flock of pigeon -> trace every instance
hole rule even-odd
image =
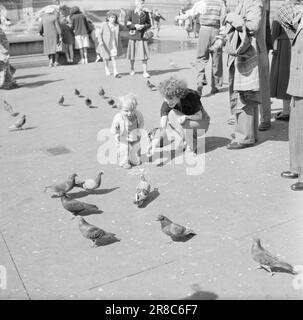
[[[79,229],[82,235],[93,242],[94,246],[103,245],[117,241],[120,241],[114,233],[107,232],[102,229],[87,222],[83,217],[84,215],[97,214],[102,212],[96,205],[87,203],[73,199],[67,193],[75,187],[81,188],[89,194],[101,187],[101,177],[104,171],[100,171],[95,178],[81,181],[76,181],[77,174],[73,174],[65,181],[45,187],[45,192],[49,189],[60,197],[63,208],[73,214],[73,218],[79,217]],[[289,264],[280,260],[262,247],[260,239],[254,237],[251,249],[251,255],[254,261],[258,263],[257,269],[261,268],[267,271],[272,275],[276,272],[285,272],[293,274],[297,274],[293,267]],[[197,234],[192,229],[175,223],[163,215],[159,215],[157,219],[161,225],[161,230],[175,242],[184,242],[189,240]],[[151,187],[145,178],[144,171],[141,171],[140,180],[137,186],[135,196],[134,203],[141,208],[150,195]],[[8,128],[11,130],[22,130],[26,120],[26,116],[14,111],[12,106],[4,99],[4,109],[10,116],[14,118],[18,117],[16,121]],[[117,107],[114,99],[106,96],[102,86],[98,92],[100,97],[107,100],[107,103],[113,108]],[[147,79],[146,85],[152,92],[158,88]],[[85,100],[85,105],[90,108],[92,107],[92,101],[88,96]],[[58,105],[64,106],[64,95],[58,100]],[[75,88],[74,94],[80,98],[83,98],[79,90]],[[170,65],[177,69],[177,65],[170,59]],[[193,63],[190,64],[194,67]]]
[[[75,173],[68,177],[67,180],[60,183],[53,184],[45,187],[44,191],[50,190],[61,198],[62,207],[73,214],[73,219],[79,216],[79,229],[83,236],[93,242],[95,246],[114,241],[120,241],[114,233],[110,233],[103,230],[98,227],[88,223],[82,216],[84,215],[97,214],[102,212],[96,205],[83,202],[73,199],[67,194],[70,191],[75,187],[81,188],[89,193],[98,189],[101,185],[101,177],[104,171],[100,171],[95,178],[82,181],[76,181],[77,174]],[[162,215],[159,215],[157,220],[160,221],[162,230],[166,235],[170,236],[173,241],[182,242],[187,241],[196,234],[193,230],[175,223],[174,223],[166,217]],[[151,189],[150,183],[147,182],[143,170],[140,176],[140,180],[137,186],[135,196],[134,203],[141,208],[149,196]]]

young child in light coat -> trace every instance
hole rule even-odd
[[[141,164],[141,160],[140,155],[141,151],[140,148],[141,132],[140,132],[143,127],[144,123],[143,115],[136,109],[138,104],[137,99],[133,94],[127,94],[127,95],[119,97],[118,102],[118,107],[120,108],[120,112],[116,114],[113,120],[111,131],[115,136],[116,143],[119,162],[120,166],[126,169],[130,169],[132,166],[136,166]]]

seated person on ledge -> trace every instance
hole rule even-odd
[[[176,77],[171,77],[159,84],[159,90],[164,99],[161,110],[160,128],[167,128],[168,124],[169,124],[171,128],[175,130],[182,139],[184,150],[196,153],[197,151],[197,129],[203,129],[205,134],[208,129],[210,121],[210,117],[204,109],[201,103],[199,94],[195,91],[191,89],[188,89],[186,81],[179,79]]]

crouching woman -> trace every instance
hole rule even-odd
[[[202,130],[203,136],[209,128],[210,118],[206,111],[204,109],[201,103],[199,94],[195,91],[188,88],[186,81],[173,76],[159,84],[159,90],[163,98],[163,103],[161,109],[160,127],[165,129],[169,127],[177,132],[182,139],[184,150],[187,151],[197,153],[197,137],[198,129]]]

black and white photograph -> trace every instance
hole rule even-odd
[[[99,315],[132,317],[180,315],[182,320],[202,313],[196,300],[303,300],[303,0],[0,0],[0,170],[1,174],[0,197],[0,301],[24,300],[96,300],[106,304]],[[149,302],[147,308],[134,304],[137,300]]]

